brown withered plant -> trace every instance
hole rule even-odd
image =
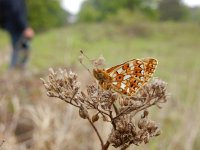
[[[130,97],[124,96],[110,90],[105,90],[99,87],[98,83],[95,83],[86,87],[86,92],[82,91],[80,87],[81,85],[77,78],[77,74],[70,71],[60,69],[60,70],[55,72],[53,69],[50,69],[50,73],[47,80],[42,79],[44,85],[46,89],[48,97],[55,97],[77,108],[79,112],[80,118],[88,120],[91,126],[94,130],[97,135],[100,142],[102,150],[107,150],[110,145],[116,148],[120,148],[122,150],[128,148],[131,144],[138,145],[144,143],[148,143],[150,138],[160,135],[160,131],[159,127],[156,122],[152,121],[149,117],[149,113],[148,108],[155,105],[161,108],[160,104],[166,102],[168,94],[166,90],[166,83],[158,78],[154,78],[140,89],[135,95]],[[109,122],[112,126],[111,131],[107,139],[102,139],[101,133],[95,125],[95,122],[99,121],[101,119],[105,122]],[[101,58],[94,61],[95,66],[100,66],[103,62],[102,56]],[[139,119],[135,116],[138,115]]]

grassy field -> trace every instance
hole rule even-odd
[[[15,74],[10,74],[5,71],[6,61],[0,62],[1,68],[0,105],[0,139],[6,140],[2,147],[4,149],[22,149],[27,145],[34,145],[32,149],[41,149],[45,150],[54,149],[70,149],[68,150],[77,149],[83,150],[88,149],[94,149],[98,143],[96,136],[85,121],[77,119],[77,111],[70,107],[66,107],[61,101],[53,101],[46,96],[39,78],[46,76],[49,67],[57,68],[62,67],[74,70],[80,74],[80,80],[89,79],[87,72],[78,62],[79,51],[82,50],[91,58],[96,58],[102,54],[106,61],[106,67],[112,66],[134,58],[154,57],[158,59],[159,63],[155,76],[160,78],[168,83],[168,89],[171,94],[169,101],[163,105],[163,109],[154,108],[151,117],[159,123],[163,134],[151,140],[148,144],[137,147],[134,149],[182,150],[193,150],[200,149],[200,120],[198,116],[200,112],[200,95],[199,91],[200,73],[200,25],[192,23],[175,23],[171,22],[159,23],[135,23],[127,25],[123,24],[106,23],[96,24],[77,24],[43,33],[37,35],[32,43],[32,52],[30,64],[30,69],[35,73],[31,76],[22,79],[23,75]],[[5,33],[0,32],[0,51],[1,57],[9,55],[9,40]],[[25,127],[30,128],[30,138],[35,140],[25,140],[21,137],[15,138],[18,134],[16,129]],[[25,120],[33,123],[33,127],[29,124],[25,123],[20,126],[18,125]],[[105,126],[102,125],[103,134],[109,133],[109,129],[103,130]],[[91,64],[86,64],[91,68]],[[83,128],[79,127],[86,126]]]

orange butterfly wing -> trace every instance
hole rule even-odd
[[[117,92],[125,95],[130,96],[136,93],[152,76],[154,72],[157,65],[157,60],[156,60],[152,58],[146,58],[146,59],[139,60],[141,59],[135,59],[128,61],[124,63],[110,68],[106,70],[106,71],[112,79],[112,89]]]

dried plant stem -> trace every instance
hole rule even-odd
[[[63,101],[67,103],[68,103],[78,108],[80,108],[80,106],[72,103],[73,102],[69,102],[66,100]]]
[[[75,91],[72,96],[70,100],[70,104],[74,99],[75,95],[77,94],[78,90],[75,90]]]
[[[119,113],[119,112],[116,105],[113,103],[113,107],[115,111],[116,115],[120,114]]]
[[[111,116],[109,114],[105,113],[104,114],[101,110],[97,109],[102,116],[107,115],[110,119],[111,120],[112,120]],[[109,122],[109,121],[108,120],[108,122]]]
[[[0,147],[2,147],[3,143],[4,145],[5,140],[2,140],[0,144]]]
[[[156,105],[159,100],[163,98],[162,97],[158,97],[160,98],[156,98],[158,99],[156,100],[151,104],[148,104],[136,109],[135,115],[136,114],[141,111],[146,109],[154,105]],[[154,99],[153,97],[152,99]]]
[[[113,118],[112,111],[111,110],[109,111],[111,122],[112,124],[114,129],[116,129],[116,125]]]
[[[110,143],[111,142],[107,141],[102,148],[102,150],[107,150],[110,145]]]
[[[97,107],[92,103],[89,101],[87,102],[92,106],[97,110],[98,110],[100,114],[105,115],[107,115],[109,117],[111,116],[107,113],[103,111]]]
[[[87,118],[87,119],[93,128],[99,139],[101,144],[102,150],[107,150],[110,144],[108,141],[107,141],[105,145],[104,144],[104,143],[101,136],[100,135],[100,134],[97,129],[96,127],[88,115]],[[70,101],[68,101],[64,99],[63,100],[67,103],[68,103],[78,108],[81,108],[81,106],[77,105],[72,103],[74,97],[73,95],[70,99]],[[101,114],[104,114],[108,116],[110,115],[104,112],[99,109],[98,109]],[[58,98],[62,99],[61,97]]]
[[[107,113],[103,111],[98,108],[97,109],[99,112],[100,113],[103,115],[103,114],[108,116],[109,117],[111,116]]]
[[[80,108],[80,106],[73,103],[72,104],[73,97],[69,97],[70,101],[67,100],[62,98],[61,96],[56,97],[59,98],[63,100],[65,102],[74,106],[78,108]]]
[[[100,134],[97,129],[93,122],[92,121],[88,115],[87,118],[87,119],[93,128],[99,139],[101,144],[102,150],[107,150],[110,144],[108,141],[107,141],[105,145],[104,144],[104,143],[101,136],[100,135]],[[75,93],[71,96],[73,97],[69,97],[70,101],[67,100],[62,98],[62,97],[59,96],[58,98],[62,99],[63,101],[72,105],[78,108],[81,108],[81,106],[77,105],[72,103],[73,100],[75,95],[76,95],[77,92],[73,92]],[[110,115],[103,111],[98,108],[97,109],[100,113],[105,115],[110,116]],[[89,104],[94,105],[92,103]]]
[[[126,113],[131,107],[132,106],[128,107],[116,115],[113,119],[115,120],[121,116],[122,115]]]
[[[97,135],[100,141],[102,148],[104,147],[104,144],[99,132],[98,131],[96,127],[92,121],[89,117],[88,115],[87,118],[89,122],[93,128]]]

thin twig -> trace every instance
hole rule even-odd
[[[63,101],[74,106],[78,108],[80,108],[80,106],[69,102],[70,101],[64,100]]]
[[[109,112],[112,125],[113,125],[114,130],[116,130],[116,125],[113,118],[112,111],[110,110]]]
[[[156,104],[157,104],[157,102],[161,99],[162,99],[163,96],[160,97],[155,101],[151,104],[145,105],[140,108],[139,107],[135,113],[136,114],[141,111],[146,109]],[[154,99],[154,98],[153,97],[153,99]],[[150,101],[151,101],[151,100],[150,99]]]
[[[94,107],[94,109],[97,109],[100,113],[108,116],[109,117],[110,117],[109,114],[101,110],[92,103],[89,101],[87,101],[90,105]]]
[[[107,150],[110,145],[110,143],[111,142],[107,141],[102,148],[102,150]]]
[[[0,144],[0,147],[2,147],[3,143],[4,145],[5,140],[2,140]]]
[[[78,91],[79,90],[75,90],[75,91],[72,96],[70,100],[70,104],[71,103]]]
[[[98,108],[96,108],[100,113],[108,116],[109,117],[111,116],[107,113],[103,111]]]
[[[127,111],[132,107],[130,106],[128,107],[122,111],[117,114],[113,119],[115,120],[119,117],[125,113],[127,112],[125,111]]]
[[[89,122],[95,131],[100,141],[102,148],[104,147],[104,144],[99,132],[98,131],[96,127],[93,123],[91,119],[90,119],[88,115],[87,118]]]
[[[119,112],[116,105],[113,103],[113,107],[115,111],[116,115],[120,114],[119,113]]]

